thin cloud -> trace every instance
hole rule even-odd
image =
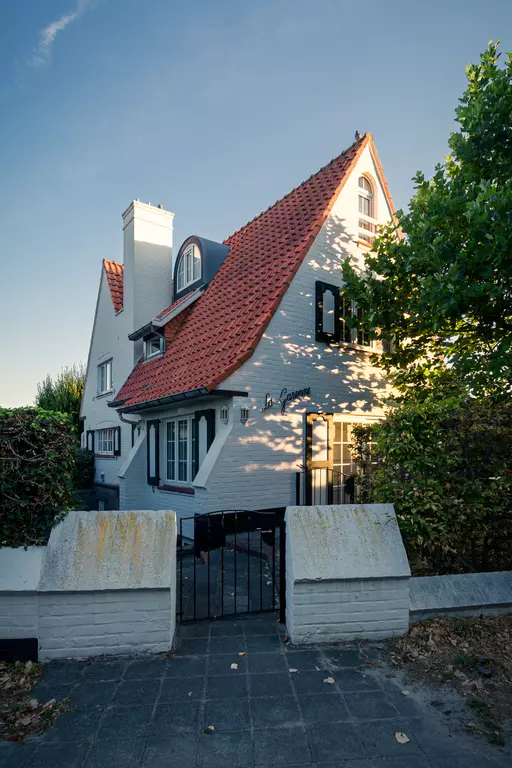
[[[58,34],[66,29],[68,25],[76,21],[82,17],[86,11],[93,7],[97,0],[76,0],[75,7],[67,13],[63,14],[60,18],[50,23],[40,31],[39,42],[37,46],[34,50],[29,60],[30,65],[36,67],[50,63],[52,54],[52,46]]]

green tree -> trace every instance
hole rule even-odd
[[[433,178],[427,181],[421,172],[415,176],[416,192],[411,201],[409,212],[397,211],[395,223],[383,228],[366,260],[365,271],[360,274],[346,261],[343,268],[346,293],[359,304],[362,312],[359,322],[375,337],[379,335],[392,342],[387,353],[374,361],[385,368],[397,387],[403,391],[423,387],[432,390],[440,379],[455,379],[473,394],[502,394],[512,392],[512,62],[510,53],[503,67],[499,66],[498,44],[491,42],[478,63],[467,68],[468,85],[456,110],[456,120],[460,127],[449,139],[451,155],[436,168]]]
[[[74,365],[65,369],[54,379],[48,374],[45,380],[37,385],[37,395],[35,401],[36,406],[47,411],[51,411],[70,414],[72,426],[80,434],[80,408],[84,390],[85,370],[83,365]]]

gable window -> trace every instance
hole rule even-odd
[[[316,311],[316,326],[315,341],[330,344],[337,344],[342,343],[355,344],[365,347],[375,347],[375,343],[370,337],[369,333],[360,329],[351,328],[350,320],[354,317],[361,317],[362,313],[355,302],[346,298],[337,286],[318,281],[315,285]]]
[[[178,293],[201,278],[201,257],[199,249],[196,244],[191,244],[186,249],[181,256],[178,266],[176,278],[177,282],[176,290]]]
[[[103,363],[98,366],[98,394],[103,394],[112,391],[112,359],[111,359]]]
[[[358,182],[359,193],[358,200],[358,207],[359,219],[358,226],[359,230],[358,237],[359,241],[363,244],[371,246],[373,242],[376,231],[375,212],[375,199],[373,185],[366,176],[360,176]]]
[[[151,359],[160,355],[165,351],[165,336],[158,334],[154,334],[144,340],[144,359],[147,360]]]

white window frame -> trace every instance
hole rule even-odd
[[[164,445],[164,453],[165,461],[164,465],[165,475],[165,483],[170,485],[191,486],[195,476],[194,458],[195,442],[195,414],[189,414],[187,415],[181,415],[165,420],[163,433]],[[186,479],[179,479],[179,422],[187,422],[187,428]],[[174,436],[173,440],[174,448],[174,456],[172,460],[169,455],[169,426],[174,423]],[[174,477],[170,477],[169,466],[170,461],[174,461]]]
[[[111,359],[99,364],[97,368],[97,394],[100,395],[108,393],[112,391],[113,387],[112,366],[113,361],[111,357]],[[106,387],[102,388],[102,373],[105,369],[105,386]]]
[[[115,444],[115,428],[106,428],[99,430],[95,430],[94,436],[95,444],[95,454],[105,456],[114,456]]]
[[[144,341],[144,359],[149,360],[153,359],[163,354],[165,350],[165,337],[159,334],[155,334],[150,338]],[[155,342],[159,342],[159,348],[155,351],[148,353],[148,351]]]
[[[351,341],[344,340],[344,334],[345,328],[343,322],[345,317],[342,317],[341,344],[351,344],[365,350],[375,349],[375,339],[370,339],[370,344],[361,344],[358,340],[358,334],[359,332],[357,328],[350,328],[351,336]],[[358,309],[356,301],[351,301],[350,304],[351,317],[356,317]],[[345,306],[348,300],[341,295],[342,306]]]
[[[360,174],[358,181],[358,241],[368,247],[372,246],[377,227],[376,215],[376,204],[375,187],[373,183],[365,174]],[[361,210],[362,205],[362,201],[367,201],[370,212],[370,215]],[[367,189],[361,182],[363,181],[371,189]]]
[[[180,257],[176,274],[176,292],[180,292],[197,281],[201,278],[201,254],[199,248],[196,244],[192,243],[185,250]]]

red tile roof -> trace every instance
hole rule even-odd
[[[111,295],[114,311],[117,312],[123,309],[123,283],[124,267],[122,264],[104,259],[103,263]]]
[[[167,349],[163,356],[143,364],[139,362],[117,395],[116,400],[124,408],[195,390],[212,391],[252,355],[288,287],[319,232],[340,191],[363,150],[373,138],[367,134],[303,183],[224,241],[230,248],[228,255],[203,295],[185,311],[166,325]]]

